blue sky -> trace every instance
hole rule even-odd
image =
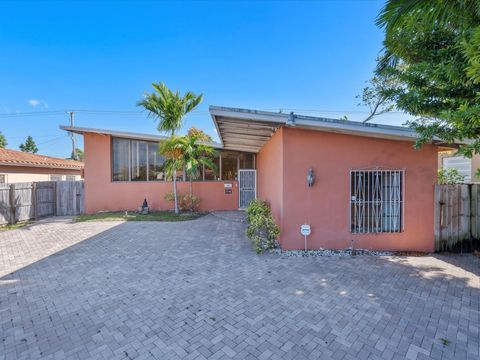
[[[210,2],[42,2],[29,2],[0,2],[0,130],[6,135],[10,148],[16,148],[29,134],[35,138],[41,152],[48,155],[66,157],[71,151],[68,136],[57,127],[68,122],[67,110],[76,110],[76,125],[81,126],[150,133],[156,132],[156,124],[136,107],[136,103],[155,81],[162,81],[172,88],[204,93],[204,103],[186,119],[185,128],[196,125],[214,136],[214,127],[207,111],[209,104],[269,110],[292,109],[299,113],[337,117],[346,115],[352,120],[360,120],[366,116],[355,97],[361,92],[375,65],[375,59],[381,49],[382,31],[373,24],[384,1],[332,1],[276,2],[272,1]],[[395,113],[378,118],[378,122],[400,124],[407,119],[406,115]]]

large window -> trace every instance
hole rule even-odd
[[[159,154],[158,149],[158,143],[118,138],[112,138],[112,181],[171,181],[173,176],[167,176],[164,157]],[[230,151],[221,151],[212,161],[216,166],[215,170],[205,167],[201,167],[193,180],[198,181],[229,180],[237,180],[238,174],[238,169],[255,168],[255,158],[253,154]],[[177,171],[177,180],[182,181],[189,180],[184,168],[180,167]]]
[[[216,168],[215,169],[211,169],[207,167],[205,167],[204,172],[204,180],[209,181],[214,180],[218,180],[220,179],[219,175],[220,167],[220,159],[218,155],[211,161],[216,165]]]
[[[112,140],[112,181],[151,181],[164,180],[165,176],[163,167],[164,159],[158,152],[158,143],[133,140],[114,138]]]
[[[130,181],[130,140],[120,139],[114,138],[112,145],[112,175],[113,181]]]
[[[350,173],[350,231],[353,233],[368,233],[399,232],[403,231],[404,211],[404,176],[405,174],[403,170],[352,170]]]
[[[164,164],[164,158],[159,154],[158,149],[158,143],[148,143],[148,166],[149,170],[148,177],[150,181],[157,180],[161,180],[161,181],[165,180],[165,172],[163,164]]]
[[[221,155],[222,164],[221,169],[221,179],[224,180],[237,180],[238,172],[238,153],[224,152]]]
[[[147,174],[147,143],[140,141],[131,141],[131,181],[148,181]]]

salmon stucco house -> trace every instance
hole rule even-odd
[[[416,151],[413,146],[417,133],[407,128],[280,113],[211,106],[210,112],[221,142],[213,144],[220,152],[215,161],[220,171],[204,170],[193,186],[194,193],[201,198],[201,210],[234,210],[245,207],[251,199],[257,197],[269,202],[274,216],[281,229],[280,243],[283,249],[302,249],[306,244],[309,249],[327,248],[340,249],[352,246],[365,249],[434,251],[434,185],[436,181],[438,152],[449,147],[441,142],[433,142]],[[165,138],[160,136],[116,131],[62,126],[66,130],[84,135],[85,157],[85,206],[88,214],[106,210],[135,210],[146,197],[152,209],[171,209],[171,203],[166,202],[163,195],[172,191],[172,184],[165,180],[162,157],[157,153],[158,142]],[[180,173],[179,192],[188,192],[188,179]],[[310,225],[310,233],[306,238],[300,233],[301,225]]]
[[[39,154],[34,154],[10,149],[0,148],[0,183],[13,183],[43,181],[60,181],[65,180],[69,181],[82,180],[83,162],[47,156]]]

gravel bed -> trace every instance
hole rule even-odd
[[[330,250],[326,249],[312,250],[288,250],[284,251],[280,249],[276,249],[271,251],[271,253],[285,257],[347,257],[363,255],[364,256],[391,256],[395,254],[387,251],[374,251],[362,249],[354,249],[353,251],[349,248],[350,249],[338,250]]]

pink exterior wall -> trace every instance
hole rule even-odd
[[[107,135],[102,135],[91,133],[84,134],[85,162],[84,179],[85,185],[85,209],[87,213],[94,213],[99,211],[136,210],[146,197],[150,208],[158,210],[172,209],[173,205],[163,199],[164,195],[173,191],[173,186],[171,182],[111,182],[111,137]],[[204,211],[213,210],[238,210],[238,185],[236,181],[210,181],[206,182],[193,182],[193,193],[201,199],[200,209]],[[189,192],[189,182],[178,182],[178,191],[184,193]],[[224,183],[232,183],[232,194],[225,194]]]
[[[414,150],[411,142],[397,141],[288,128],[284,128],[273,137],[259,153],[258,170],[259,178],[258,197],[268,199],[276,216],[280,215],[281,236],[280,241],[283,249],[303,249],[304,239],[300,232],[300,225],[306,223],[311,224],[312,232],[308,239],[308,248],[313,249],[323,248],[340,249],[350,247],[353,239],[355,248],[371,249],[433,251],[434,241],[433,222],[434,190],[437,168],[437,148],[428,144],[420,150]],[[350,234],[349,229],[349,169],[366,169],[375,167],[390,169],[405,169],[405,231],[401,233],[365,234]],[[306,186],[306,175],[308,167],[314,167],[316,182],[312,189]],[[273,153],[278,153],[280,149],[283,154],[283,164],[277,168],[265,159],[273,157]],[[279,171],[283,166],[283,176],[279,176]],[[265,175],[273,177],[267,179],[260,179]],[[281,192],[277,188],[284,188]]]
[[[280,128],[262,148],[256,157],[257,177],[257,197],[267,201],[270,205],[274,218],[280,226],[283,216],[282,217],[283,204],[283,128]]]

